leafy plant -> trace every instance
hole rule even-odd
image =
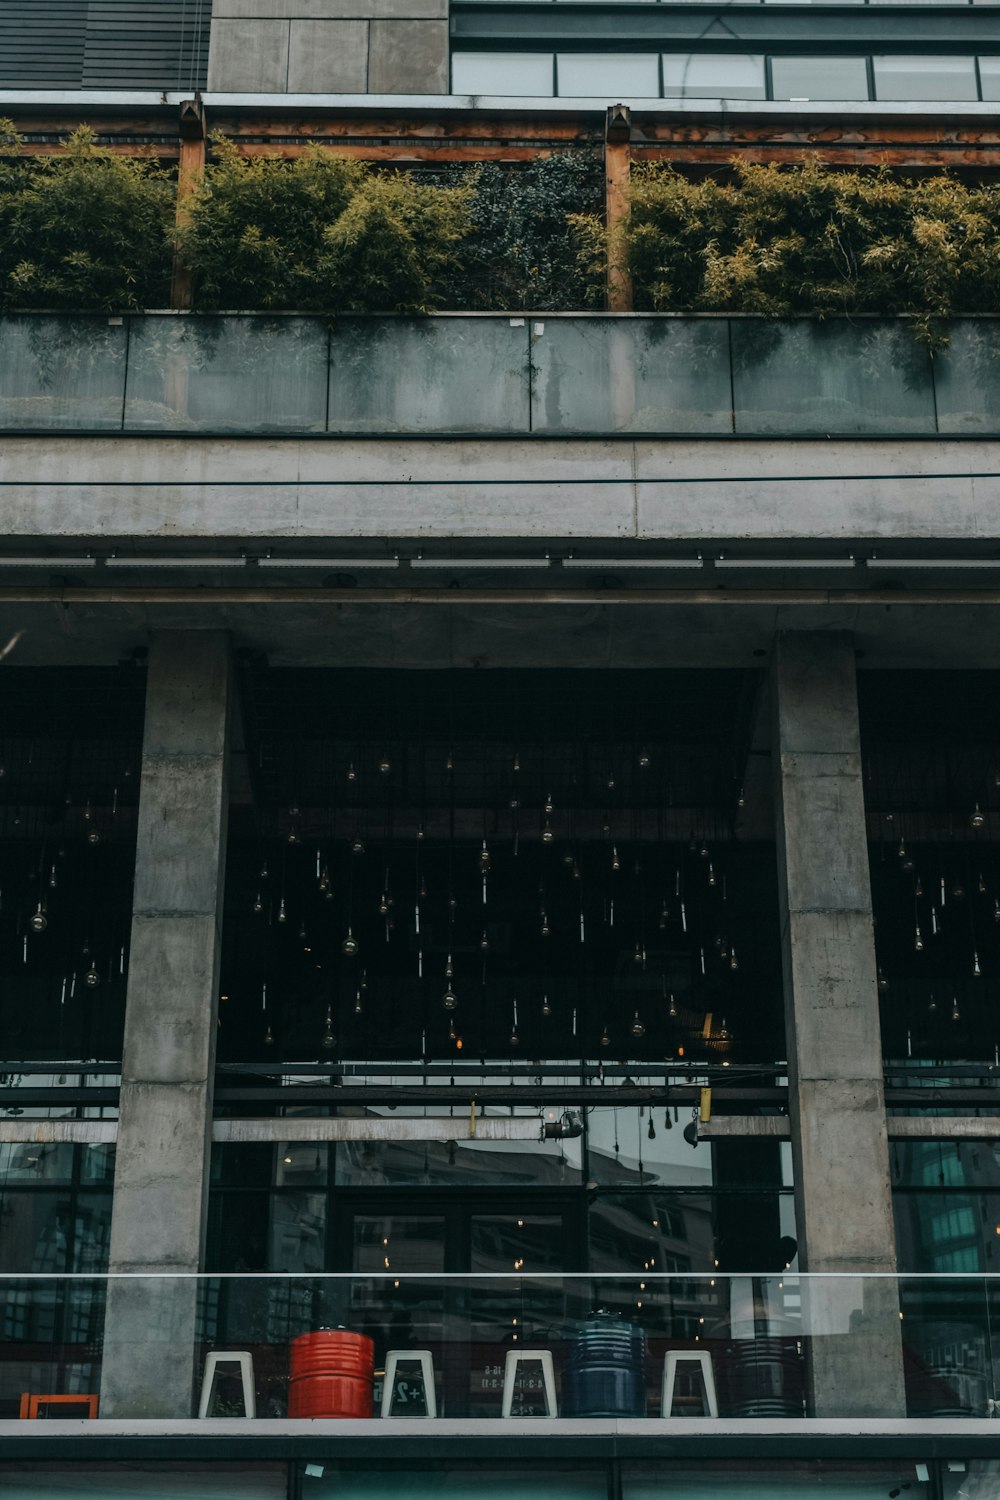
[[[443,274],[468,223],[468,189],[424,185],[397,173],[380,173],[316,145],[292,162],[242,156],[230,141],[216,140],[216,155],[191,203],[188,223],[179,231],[179,247],[194,275],[195,305],[202,308],[252,308],[328,311],[423,311],[437,304],[441,298]]]
[[[752,312],[770,316],[852,314],[913,315],[919,340],[932,346],[941,341],[940,318],[1000,309],[1000,189],[995,185],[966,185],[945,174],[916,181],[896,178],[885,169],[840,171],[813,160],[794,168],[733,162],[733,181],[690,180],[666,165],[648,164],[633,172],[630,216],[622,229],[637,307],[659,310]],[[593,265],[608,243],[592,217],[578,221],[579,255]]]
[[[3,260],[0,264],[0,304],[18,307],[115,310],[165,305],[168,297],[174,188],[166,174],[145,162],[99,149],[92,131],[83,126],[72,134],[63,155],[34,161],[29,168],[6,168],[9,184],[0,176],[0,226],[3,230]]]
[[[461,243],[447,289],[449,308],[480,310],[574,310],[602,305],[603,279],[601,268],[582,261],[572,216],[592,214],[598,221],[603,173],[599,158],[589,153],[562,152],[513,168],[489,162],[465,173],[471,189],[468,237]]]

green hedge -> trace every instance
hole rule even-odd
[[[879,313],[913,315],[920,339],[933,344],[938,339],[937,320],[955,314],[1000,311],[1000,185],[967,185],[946,174],[915,180],[898,179],[886,170],[836,170],[811,160],[798,168],[734,162],[732,180],[690,180],[668,166],[652,164],[634,170],[623,247],[633,281],[636,308],[660,311],[750,312],[771,316]],[[593,216],[577,221],[582,252],[597,264],[608,251],[603,226]]]
[[[19,157],[13,125],[0,120],[0,308],[127,310],[167,305],[172,264],[178,253],[190,268],[196,308],[316,311],[567,310],[601,307],[609,243],[601,218],[602,167],[595,152],[562,152],[517,168],[498,165],[406,172],[368,167],[316,146],[292,161],[241,157],[233,144],[219,139],[184,228],[174,228],[174,177],[154,165],[99,149],[90,130],[80,128],[58,158]],[[633,172],[630,213],[618,248],[632,273],[636,310],[750,312],[773,316],[879,313],[912,315],[920,339],[934,344],[943,317],[1000,310],[1000,185],[967,185],[946,174],[906,181],[883,170],[836,170],[812,160],[797,168],[734,163],[727,179],[690,180],[666,165],[639,166]]]

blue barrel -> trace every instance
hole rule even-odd
[[[580,1325],[569,1341],[569,1355],[563,1378],[563,1410],[567,1416],[621,1417],[645,1416],[645,1335],[643,1329],[607,1312],[597,1312]]]

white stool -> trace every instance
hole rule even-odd
[[[245,1415],[248,1419],[256,1416],[255,1407],[254,1376],[252,1355],[246,1351],[216,1351],[207,1355],[198,1415],[200,1419],[209,1416],[214,1395],[219,1366],[225,1364],[237,1364],[240,1371]]]
[[[547,1417],[557,1417],[557,1411],[553,1360],[550,1350],[524,1348],[507,1352],[505,1360],[501,1417],[506,1418],[511,1417],[519,1365],[536,1363],[541,1366]]]
[[[668,1352],[665,1358],[662,1386],[661,1415],[665,1417],[672,1417],[675,1381],[678,1364],[687,1363],[697,1364],[700,1368],[704,1385],[706,1407],[708,1416],[714,1418],[718,1418],[718,1408],[711,1355],[706,1351],[681,1350]]]
[[[426,1417],[433,1418],[437,1417],[435,1381],[432,1356],[430,1350],[392,1350],[387,1353],[381,1404],[381,1416],[384,1418],[392,1415],[392,1404],[396,1381],[397,1369],[400,1364],[414,1363],[419,1365],[423,1384]]]

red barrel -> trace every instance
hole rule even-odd
[[[374,1343],[370,1336],[338,1328],[308,1333],[295,1337],[290,1343],[290,1371],[288,1414],[289,1418],[371,1418],[373,1414]]]

